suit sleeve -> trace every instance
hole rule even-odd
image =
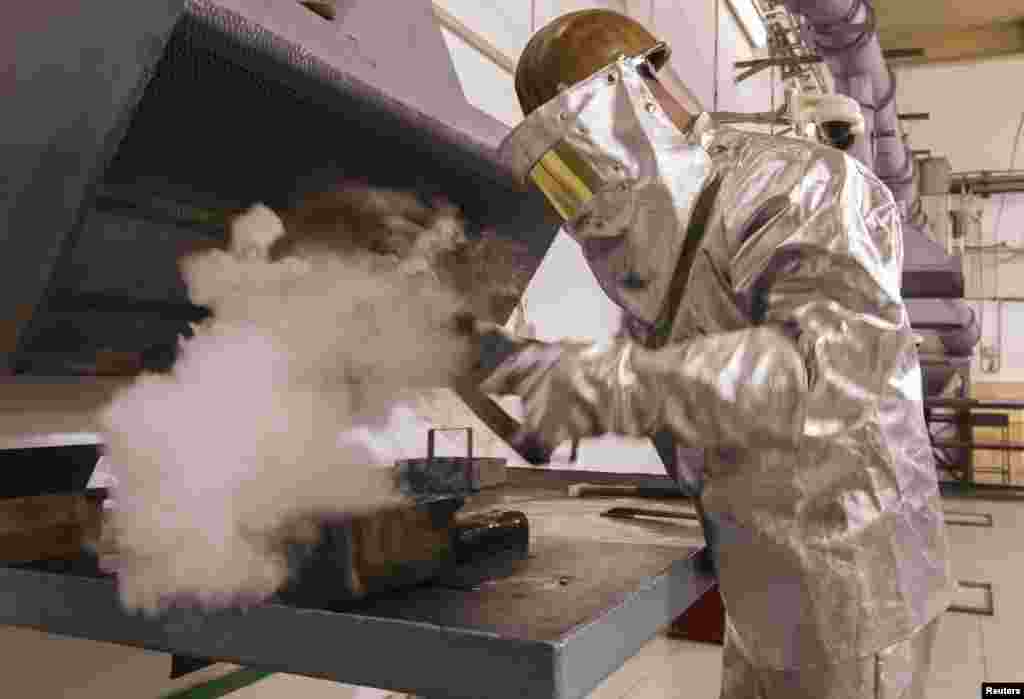
[[[520,376],[528,408],[527,418],[553,442],[605,432],[646,437],[666,429],[684,446],[712,448],[795,447],[808,435],[826,437],[858,424],[875,406],[911,338],[899,292],[899,271],[902,259],[899,214],[890,194],[849,160],[827,172],[812,163],[782,207],[776,199],[771,216],[754,216],[758,226],[740,236],[744,241],[730,261],[728,273],[735,297],[749,307],[752,326],[652,351],[625,339],[602,346],[565,346],[561,352],[549,353],[542,369]]]

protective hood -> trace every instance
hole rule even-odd
[[[681,131],[665,112],[640,71],[646,63],[645,57],[623,58],[568,89],[530,114],[501,144],[500,157],[522,181],[532,180],[566,221],[565,230],[581,245],[583,253],[604,291],[629,314],[651,324],[657,323],[686,241],[686,232],[699,194],[713,173],[712,161],[702,145]]]

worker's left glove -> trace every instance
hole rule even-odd
[[[503,362],[480,386],[487,393],[521,396],[524,409],[524,422],[517,446],[524,454],[550,454],[559,445],[568,440],[600,435],[612,431],[630,434],[646,431],[644,411],[625,413],[622,409],[621,391],[622,377],[617,374],[627,356],[611,347],[562,342],[558,343],[533,343],[520,349]]]

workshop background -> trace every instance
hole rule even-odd
[[[882,48],[925,49],[915,57],[894,63],[900,112],[927,112],[930,118],[905,124],[911,147],[948,159],[955,174],[1017,170],[1024,115],[1024,7],[1012,0],[932,1],[876,0]],[[766,30],[751,0],[631,0],[596,2],[557,0],[439,0],[433,7],[466,96],[472,104],[511,127],[521,119],[512,81],[516,59],[533,31],[562,13],[592,6],[627,12],[673,46],[667,77],[669,88],[687,104],[707,110],[766,111],[782,104],[777,72],[768,70],[736,85],[733,63],[764,56]],[[991,196],[947,194],[926,202],[937,241],[962,253],[967,292],[981,327],[981,342],[973,360],[971,390],[975,398],[1024,398],[1024,343],[1012,340],[1024,323],[1024,195],[1003,191]],[[950,527],[957,579],[989,581],[999,609],[995,617],[947,613],[942,627],[930,697],[941,699],[975,696],[982,680],[1024,681],[1024,660],[1018,648],[1024,604],[1015,584],[1024,573],[1024,554],[1015,535],[1024,523],[1024,510],[1012,502],[964,501],[956,509],[992,514],[993,528]],[[221,664],[177,680],[168,680],[169,655],[0,626],[0,645],[6,697],[167,697],[238,670]],[[596,286],[572,240],[560,233],[530,284],[512,323],[540,338],[605,338],[618,328],[618,314]],[[658,637],[592,694],[599,699],[718,696],[720,647]],[[75,433],[92,431],[91,411],[105,400],[115,382],[98,378],[89,381],[40,379],[3,385],[0,391],[0,438],[40,432]],[[426,425],[467,425],[477,429],[477,452],[523,464],[451,391],[436,391],[415,401],[393,433],[411,455],[419,451]],[[588,470],[661,473],[660,461],[647,442],[607,438],[582,442],[575,463],[568,463],[567,447],[555,455],[562,467]],[[232,692],[237,699],[383,697],[388,693],[276,673]],[[953,239],[949,211],[966,211],[966,234]],[[1024,440],[1019,414],[1011,414],[1009,439]],[[1010,464],[1014,481],[1021,465]],[[514,415],[515,401],[502,404]],[[967,589],[964,604],[975,604]]]

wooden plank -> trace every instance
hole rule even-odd
[[[995,400],[1002,401],[1020,399],[1024,394],[1024,382],[976,382],[972,388],[972,398],[980,400]]]
[[[93,494],[49,495],[4,499],[0,501],[0,563],[20,563],[77,557],[88,542],[98,540],[102,519],[102,502],[106,493],[98,492]]]
[[[992,401],[1008,401],[1018,399],[1024,395],[1024,382],[979,382],[972,385],[971,398]],[[994,467],[1005,468],[1008,464],[1010,483],[1020,483],[1024,477],[1024,452],[985,452],[977,454],[979,464],[986,468]],[[1003,413],[1008,416],[1010,422],[1008,439],[1012,441],[1024,441],[1024,410],[1008,410]],[[1002,439],[1003,434],[993,435],[988,430],[989,434],[975,434],[988,442],[990,438]]]
[[[908,30],[892,31],[880,30],[880,42],[886,51],[901,51],[905,49],[921,49],[921,54],[904,54],[892,59],[902,64],[915,64],[945,62],[975,61],[1024,52],[1024,21],[1016,21],[964,28],[946,28],[939,30]]]

